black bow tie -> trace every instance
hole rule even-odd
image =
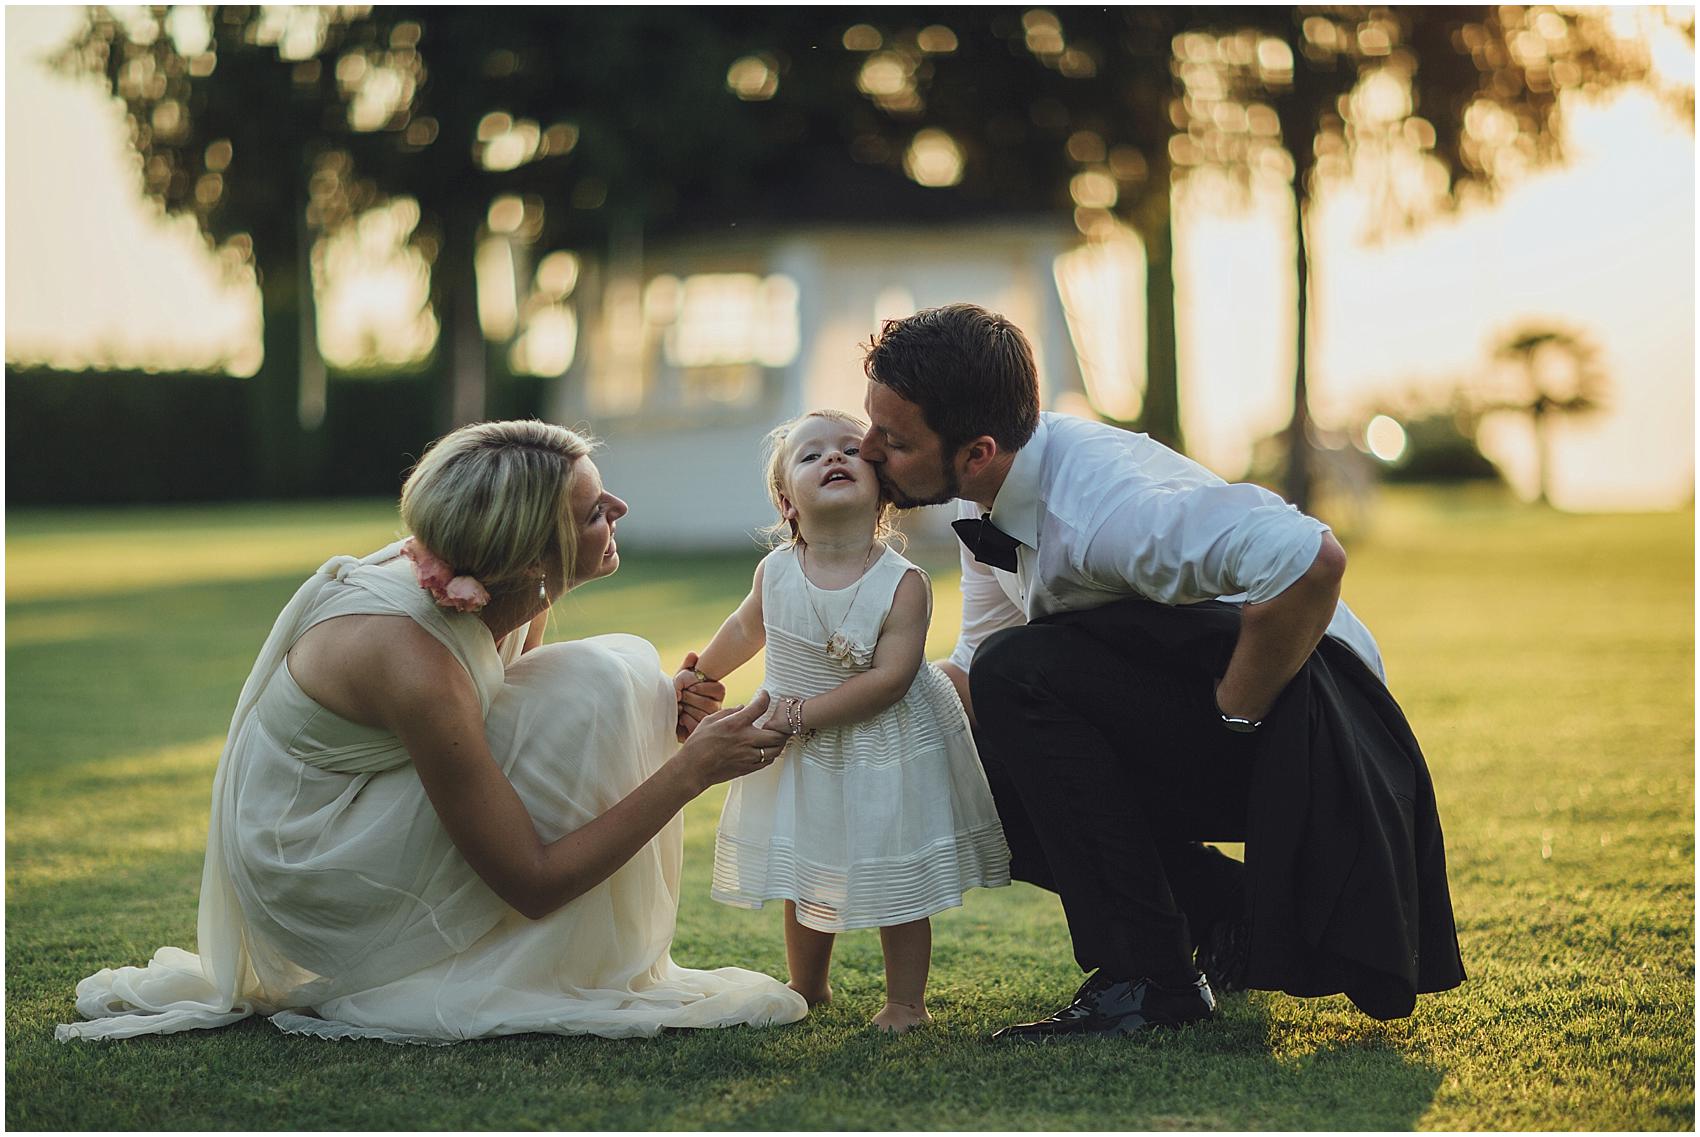
[[[958,537],[975,559],[987,565],[1013,573],[1017,571],[1017,552],[1018,542],[991,522],[988,514],[978,519],[960,519],[951,523]]]

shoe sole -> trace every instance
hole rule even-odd
[[[1095,1031],[1053,1032],[1038,1034],[1014,1034],[1001,1037],[988,1036],[986,1042],[1000,1044],[1046,1044],[1055,1040],[1093,1038],[1128,1038],[1144,1034],[1155,1029],[1177,1030],[1189,1026],[1211,1021],[1215,1015],[1182,1021],[1152,1020],[1138,1028]]]

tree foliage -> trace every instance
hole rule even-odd
[[[546,249],[603,250],[626,234],[682,232],[741,219],[910,218],[1057,211],[1092,238],[1126,223],[1141,233],[1147,255],[1148,382],[1143,425],[1178,443],[1169,222],[1171,187],[1283,185],[1293,194],[1300,291],[1289,497],[1307,499],[1305,342],[1310,268],[1304,223],[1315,195],[1348,182],[1372,188],[1385,228],[1408,226],[1563,155],[1565,96],[1661,79],[1647,44],[1661,34],[1692,47],[1693,15],[1532,7],[1392,8],[1387,7],[1030,9],[306,7],[96,8],[61,62],[100,75],[127,109],[143,192],[167,211],[190,214],[233,272],[258,274],[266,323],[266,364],[257,387],[255,433],[283,485],[292,453],[311,461],[310,433],[290,426],[312,327],[311,279],[325,277],[323,242],[386,202],[413,201],[394,217],[430,286],[420,318],[437,324],[445,426],[501,405],[485,388],[487,349],[476,311],[475,250],[493,230]],[[1692,120],[1692,87],[1678,84],[1662,93]]]
[[[1300,302],[1286,495],[1303,508],[1310,496],[1307,351],[1310,262],[1306,225],[1315,196],[1351,181],[1370,189],[1378,206],[1372,224],[1385,233],[1408,227],[1464,202],[1490,195],[1530,170],[1564,158],[1566,97],[1596,95],[1628,83],[1649,84],[1692,123],[1693,86],[1666,81],[1652,63],[1651,38],[1662,33],[1693,49],[1693,16],[1640,10],[1575,10],[1550,7],[1333,7],[1193,9],[1196,28],[1175,40],[1175,71],[1179,85],[1170,150],[1178,176],[1248,189],[1260,179],[1291,187]]]
[[[1173,290],[1167,106],[1172,87],[1169,66],[1171,38],[1185,25],[1189,8],[943,9],[933,14],[951,33],[951,51],[928,55],[918,50],[927,29],[916,30],[924,17],[905,11],[902,19],[860,25],[886,34],[886,43],[867,57],[858,86],[879,90],[872,72],[883,66],[900,79],[889,93],[869,96],[887,115],[868,121],[865,151],[895,164],[919,129],[943,130],[963,151],[962,194],[966,199],[994,201],[1003,209],[1070,216],[1088,241],[1114,240],[1124,227],[1137,231],[1145,254],[1146,284],[1143,317],[1146,342],[1143,401],[1133,425],[1172,445],[1181,447]]]

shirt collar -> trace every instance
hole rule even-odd
[[[1008,473],[994,500],[990,518],[997,527],[1031,549],[1037,549],[1040,510],[1039,493],[1044,454],[1049,432],[1042,414],[1036,429],[1030,440],[1017,451]]]

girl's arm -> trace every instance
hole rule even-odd
[[[695,660],[688,656],[685,666],[673,677],[679,708],[678,737],[683,742],[707,715],[717,710],[725,695],[721,680],[753,657],[766,643],[761,599],[764,561],[755,570],[751,590]],[[710,677],[710,682],[699,681],[697,671]]]
[[[900,582],[878,639],[869,671],[854,676],[831,691],[807,699],[801,708],[803,730],[840,726],[870,718],[900,701],[912,685],[924,658],[925,643],[930,620],[930,590],[924,577],[917,571],[908,571]],[[789,730],[783,704],[786,697],[776,694],[767,725]]]

